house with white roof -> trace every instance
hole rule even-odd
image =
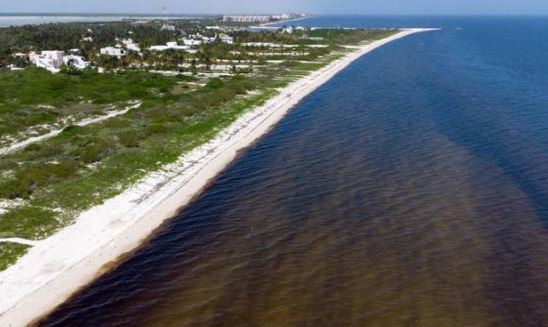
[[[73,67],[77,69],[81,70],[85,69],[90,66],[90,62],[86,61],[82,56],[72,55],[68,55],[63,57],[63,63],[67,66]]]
[[[205,36],[201,38],[203,44],[208,44],[212,43],[216,41],[216,37],[209,37]]]
[[[37,67],[45,69],[53,73],[58,73],[63,62],[64,52],[55,50],[53,51],[43,51],[39,54],[35,52],[29,53],[29,59],[31,63]]]
[[[190,48],[189,46],[185,45],[178,45],[178,43],[176,42],[167,42],[166,45],[159,45],[151,46],[149,49],[149,50],[154,51],[163,51],[171,49],[176,50],[189,50]]]
[[[221,42],[228,44],[234,44],[234,38],[228,35],[222,35],[218,38],[220,38]]]
[[[187,38],[183,38],[182,40],[184,44],[184,45],[189,46],[196,46],[200,45],[204,43],[203,39],[197,39]]]
[[[124,39],[121,41],[123,45],[126,49],[131,51],[140,52],[141,50],[139,45],[133,41],[134,40],[130,38],[128,39]]]
[[[128,52],[124,49],[120,47],[116,47],[108,46],[110,47],[101,48],[100,50],[100,54],[105,55],[116,57],[120,58],[121,57],[125,56],[127,53]]]

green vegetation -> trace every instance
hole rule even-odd
[[[5,269],[16,261],[18,257],[22,256],[28,250],[28,246],[18,244],[6,243],[0,243],[0,271]]]
[[[101,115],[114,106],[120,108],[128,105],[128,101],[133,100],[147,101],[156,99],[170,94],[170,90],[177,82],[194,81],[196,78],[188,77],[168,78],[158,74],[154,74],[138,71],[134,71],[113,75],[109,74],[101,75],[89,70],[79,75],[51,74],[43,69],[33,68],[28,68],[23,71],[0,70],[0,138],[9,135],[13,137],[26,128],[43,124],[53,124],[69,116],[73,120],[80,120],[89,116]]]
[[[394,33],[394,30],[365,30],[355,29],[351,30],[343,29],[316,29],[308,32],[308,36],[312,38],[323,38],[326,43],[333,44],[354,44],[359,43],[366,39],[370,41],[379,40],[385,38],[386,36]]]
[[[117,38],[123,38],[131,34],[132,38],[144,47],[154,44],[162,44],[182,35],[182,31],[191,32],[201,30],[203,26],[219,24],[215,19],[192,19],[194,20],[151,21],[145,24],[131,20],[112,22],[63,23],[39,25],[27,25],[0,29],[0,65],[7,62],[12,62],[12,52],[30,49],[55,50],[67,50],[75,48],[81,49],[86,56],[95,52],[97,48],[108,46],[114,44]],[[161,30],[161,26],[167,23],[175,26],[178,30],[174,31]],[[93,41],[84,41],[83,37],[91,37]]]
[[[244,77],[238,76],[222,79],[212,79],[206,86],[190,95],[178,96],[167,94],[161,97],[146,100],[142,108],[104,122],[84,127],[68,127],[58,136],[44,142],[33,144],[22,151],[0,158],[1,166],[5,166],[10,173],[0,181],[0,198],[9,199],[21,198],[27,200],[27,205],[9,212],[0,219],[0,233],[29,238],[42,238],[63,224],[66,219],[54,209],[61,208],[66,212],[78,211],[96,204],[116,194],[143,175],[145,171],[150,171],[176,159],[179,155],[210,139],[220,127],[227,126],[244,110],[266,99],[266,95],[251,97],[241,97],[256,87]],[[26,217],[40,217],[35,220]],[[13,161],[18,163],[14,168]]]
[[[22,129],[57,121],[62,117],[86,116],[103,113],[110,105],[121,106],[132,100],[142,101],[142,107],[102,122],[86,126],[67,126],[58,136],[31,145],[20,151],[0,157],[0,201],[19,201],[5,213],[0,215],[0,237],[44,238],[70,223],[79,213],[120,193],[150,172],[174,161],[183,154],[208,141],[220,130],[230,125],[245,111],[261,104],[276,94],[281,87],[325,65],[349,51],[340,45],[373,40],[391,35],[393,31],[341,31],[314,32],[324,38],[328,47],[302,50],[300,55],[277,56],[281,63],[266,64],[266,58],[255,60],[262,62],[248,74],[238,73],[228,76],[208,78],[182,75],[168,76],[135,69],[102,74],[90,70],[77,74],[62,73],[53,75],[41,69],[26,69],[22,71],[0,70],[0,136],[13,135]],[[310,42],[295,35],[270,33],[270,40],[265,33],[248,34],[242,31],[240,37],[250,42],[280,40],[284,42]],[[24,252],[27,248],[11,245],[0,245],[0,270]],[[227,52],[227,45],[215,44],[207,48],[210,62],[233,59],[236,54]],[[267,49],[257,49],[256,54]],[[206,62],[205,56],[198,63]]]
[[[114,103],[138,98],[143,99],[155,97],[154,91],[164,91],[173,85],[172,79],[164,78],[160,75],[148,74],[144,72],[135,72],[112,75],[106,74],[102,75],[91,71],[85,72],[80,75],[52,74],[44,70],[36,68],[30,68],[23,71],[3,71],[0,75],[0,103],[8,103],[16,105],[44,104],[58,107],[62,107],[89,100],[96,104]]]

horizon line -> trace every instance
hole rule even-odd
[[[518,17],[523,16],[544,17],[548,16],[548,13],[539,14],[537,13],[476,13],[430,13],[426,14],[422,13],[370,13],[354,14],[350,13],[346,14],[342,13],[336,14],[286,11],[282,12],[256,13],[236,13],[232,12],[228,13],[166,13],[152,12],[148,13],[142,12],[77,12],[61,11],[57,12],[53,11],[37,12],[0,12],[0,16],[52,16],[56,15],[65,16],[77,16],[81,15],[94,16],[155,16],[160,17],[197,16],[212,16],[235,15],[249,16],[256,15],[273,15],[285,13],[303,13],[312,16],[353,16],[357,17],[362,16],[387,16],[402,17],[406,16],[423,17],[480,17]]]

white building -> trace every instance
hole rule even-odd
[[[271,21],[272,17],[271,16],[261,15],[237,15],[229,16],[231,15],[227,15],[223,17],[223,21],[243,22],[244,23],[266,23]]]
[[[82,56],[72,55],[68,55],[63,57],[63,62],[66,66],[70,66],[75,68],[81,70],[85,69],[90,66],[90,62],[86,61]]]
[[[127,53],[128,52],[124,49],[119,47],[106,47],[100,49],[100,53],[103,55],[106,55],[120,58],[121,57],[125,56]]]
[[[176,29],[176,27],[172,25],[164,24],[163,24],[161,28],[161,30],[171,31],[175,31]]]
[[[287,27],[282,28],[282,33],[286,33],[291,34],[294,32],[294,28],[291,26]]]
[[[223,31],[226,30],[222,27],[218,26],[206,26],[206,29],[209,30],[216,30]]]
[[[218,38],[220,38],[221,42],[228,44],[234,44],[234,38],[230,36],[226,35],[222,35]]]
[[[31,63],[37,67],[43,68],[53,73],[58,73],[63,62],[64,53],[61,51],[54,50],[56,51],[43,51],[39,54],[35,52],[31,52],[29,55],[29,59]]]
[[[89,67],[90,63],[81,56],[73,55],[66,55],[61,51],[41,51],[40,55],[39,53],[33,52],[29,53],[29,59],[32,64],[38,67],[46,69],[53,73],[58,73],[60,70],[63,64],[73,67],[77,69],[84,69]]]
[[[253,47],[279,47],[280,45],[281,44],[262,42],[247,42],[241,44],[242,46]]]
[[[178,45],[178,43],[176,42],[167,42],[166,45],[159,45],[151,46],[149,49],[149,50],[154,51],[163,51],[171,49],[176,50],[189,50],[190,48],[189,46],[185,45]]]
[[[207,44],[215,42],[216,38],[217,37],[207,37],[205,36],[201,38],[204,44]]]
[[[132,51],[139,52],[141,51],[140,46],[136,43],[130,38],[128,39],[124,39],[121,41],[123,45],[126,49]]]
[[[62,61],[63,55],[64,57],[64,53],[63,51],[53,50],[51,51],[41,51],[41,55],[51,59],[55,61]]]
[[[287,14],[279,14],[281,15],[276,15],[272,16],[272,19],[277,20],[287,20],[291,18],[291,15]]]
[[[197,46],[203,44],[203,40],[201,39],[197,39],[183,38],[182,40],[185,46]]]

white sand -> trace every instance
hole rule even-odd
[[[362,47],[316,72],[289,85],[280,94],[263,105],[248,112],[208,144],[192,151],[161,171],[152,174],[127,191],[80,215],[75,223],[36,245],[14,265],[0,274],[0,326],[23,326],[52,310],[64,301],[77,289],[93,281],[103,266],[136,247],[167,219],[172,217],[197,194],[236,157],[238,151],[248,146],[269,131],[271,127],[283,118],[286,113],[305,97],[361,56],[389,42],[427,29],[412,29]]]
[[[3,238],[5,239],[0,239],[0,243],[12,243],[24,245],[34,246],[38,245],[40,241],[36,241],[19,238]]]

